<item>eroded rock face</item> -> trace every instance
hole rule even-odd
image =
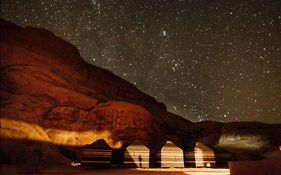
[[[273,151],[278,151],[278,148],[281,143],[281,124],[268,124],[256,122],[244,122],[222,123],[210,121],[205,122],[201,122],[193,124],[193,135],[196,140],[214,149],[215,150],[228,152],[232,156],[232,160],[257,160],[267,158],[269,158],[271,154],[267,154]],[[275,153],[270,157],[276,158]]]
[[[180,134],[184,133],[190,122],[166,111],[166,107],[151,97],[143,93],[126,81],[105,70],[89,64],[82,59],[75,47],[45,30],[28,27],[22,28],[1,19],[1,124],[1,137],[10,140],[26,140],[45,143],[45,147],[53,147],[52,144],[63,146],[81,146],[92,143],[98,139],[103,138],[113,147],[120,147],[137,139],[141,141],[153,149],[156,143],[163,143],[166,135],[174,135],[177,139]],[[27,148],[22,144],[20,150],[28,155]],[[4,154],[8,155],[13,151],[3,148]],[[58,150],[52,149],[56,154],[61,155]],[[45,154],[43,146],[42,151],[43,158]]]
[[[215,149],[221,149],[237,155],[255,152],[262,154],[276,150],[281,143],[281,124],[272,125],[259,123],[231,123],[227,124],[216,122],[207,122],[193,123],[174,114],[167,112],[166,107],[151,97],[143,93],[126,81],[107,71],[99,68],[84,61],[75,47],[46,30],[29,27],[22,28],[6,21],[1,20],[1,129],[1,153],[13,163],[18,163],[30,160],[34,162],[46,163],[64,163],[71,161],[62,154],[61,148],[67,147],[75,148],[92,143],[99,139],[105,139],[111,147],[119,148],[127,145],[135,140],[139,140],[143,143],[155,154],[165,144],[166,140],[170,140],[184,150],[189,151],[193,149],[197,140]],[[36,148],[34,154],[30,153],[31,147]],[[251,158],[251,153],[247,158]]]

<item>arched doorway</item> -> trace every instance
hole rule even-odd
[[[213,150],[205,145],[199,142],[197,142],[195,146],[194,151],[195,161],[196,167],[215,167],[215,155]]]
[[[134,167],[145,168],[149,168],[149,149],[143,144],[139,141],[135,141],[126,148],[125,153],[124,166],[127,167]]]
[[[175,167],[180,168],[184,167],[184,157],[183,150],[170,141],[167,141],[158,154],[159,157],[161,157],[160,161],[161,167],[166,168],[170,168]]]

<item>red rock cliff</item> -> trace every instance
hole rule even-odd
[[[252,122],[242,123],[231,123],[227,124],[209,121],[205,122],[193,123],[167,111],[164,105],[140,91],[128,82],[109,72],[83,61],[75,47],[46,30],[29,27],[23,28],[1,19],[1,134],[1,158],[2,154],[13,163],[21,163],[30,159],[34,162],[54,163],[59,162],[64,163],[68,161],[58,148],[66,146],[81,146],[92,143],[101,138],[105,139],[112,147],[121,147],[135,140],[140,140],[154,153],[161,148],[167,139],[171,140],[180,147],[190,152],[194,147],[197,140],[212,148],[225,150],[236,155],[237,159],[248,159],[258,154],[263,155],[263,153],[276,150],[281,143],[281,124],[268,124]]]
[[[60,153],[50,145],[81,146],[92,143],[97,139],[104,138],[112,147],[119,147],[136,139],[140,140],[152,149],[159,147],[168,135],[172,135],[177,140],[191,123],[183,118],[167,112],[165,106],[149,96],[145,94],[129,83],[110,72],[85,62],[80,56],[78,51],[75,47],[46,30],[29,27],[22,28],[1,19],[1,138],[9,140],[2,142],[3,147],[2,152],[10,156],[15,160],[18,155],[11,154],[11,152],[24,152],[28,150],[24,144],[12,146],[7,150],[7,145],[11,145],[9,141],[14,140],[32,141],[49,144],[47,147],[52,147],[54,155]],[[179,141],[179,145],[183,143]]]

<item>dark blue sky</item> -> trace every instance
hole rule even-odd
[[[48,29],[78,47],[83,58],[91,63],[109,70],[129,81],[141,90],[167,105],[169,110],[193,121],[209,120],[224,121],[248,121],[281,122],[281,6],[280,0],[267,1],[246,1],[238,0],[234,1],[184,0],[78,0],[27,0],[23,1],[11,0],[1,0],[1,17],[21,25],[29,25]]]

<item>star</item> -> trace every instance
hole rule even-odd
[[[258,121],[274,123],[281,123],[281,91],[281,71],[281,18],[280,14],[281,4],[279,0],[250,2],[239,0],[234,2],[212,1],[167,0],[163,1],[120,1],[82,0],[78,2],[74,0],[59,1],[41,0],[36,1],[5,0],[1,2],[1,17],[23,26],[29,25],[49,30],[76,46],[79,50],[82,57],[90,63],[106,69],[123,78],[133,84],[139,89],[167,105],[168,110],[192,121],[198,121],[211,120],[228,122],[235,121]]]

